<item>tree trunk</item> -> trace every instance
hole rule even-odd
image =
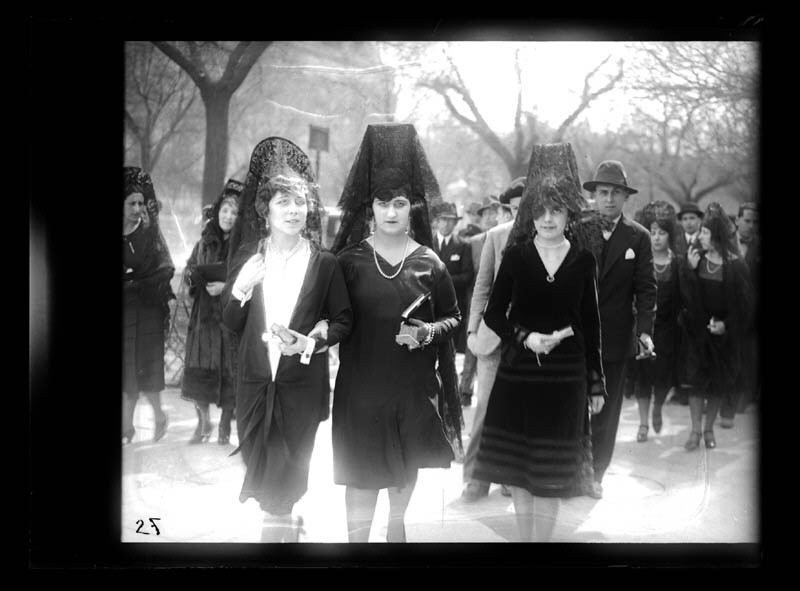
[[[149,135],[147,138],[139,138],[140,150],[140,166],[143,170],[149,174],[152,172],[151,165],[151,147],[149,139]]]
[[[212,89],[203,96],[206,115],[206,132],[203,183],[202,206],[212,204],[221,192],[224,185],[228,161],[228,126],[229,118],[230,94]]]

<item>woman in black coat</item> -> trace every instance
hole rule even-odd
[[[720,205],[712,203],[708,207],[701,226],[700,239],[703,251],[693,247],[686,253],[688,264],[683,268],[680,279],[685,309],[685,321],[688,341],[687,364],[687,378],[691,387],[689,398],[692,430],[685,446],[690,452],[698,447],[702,433],[706,448],[716,448],[716,443],[713,428],[724,394],[736,386],[743,363],[742,347],[752,318],[753,309],[752,286],[747,266],[742,259],[731,251],[731,225]],[[703,404],[706,400],[705,423],[702,427]]]
[[[265,513],[262,541],[298,541],[301,518],[292,518],[293,507],[307,490],[310,459],[319,423],[330,415],[330,388],[327,349],[349,334],[352,322],[349,298],[337,258],[319,248],[320,224],[320,205],[307,156],[293,142],[273,136],[260,142],[254,149],[241,199],[241,207],[232,238],[229,270],[230,293],[222,315],[226,326],[237,333],[239,340],[236,394],[238,445],[247,468],[239,500],[256,499]]]
[[[159,230],[158,215],[160,207],[149,175],[137,167],[124,167],[123,240],[123,274],[122,278],[124,295],[123,322],[123,390],[125,394],[123,402],[123,444],[131,443],[135,434],[133,415],[139,394],[143,393],[153,407],[155,422],[153,441],[159,440],[166,434],[168,419],[161,407],[160,393],[165,388],[164,367],[165,337],[169,315],[168,301],[175,298],[170,285],[174,267],[165,241]]]
[[[193,401],[198,415],[198,425],[189,443],[194,444],[208,441],[213,428],[210,417],[210,404],[214,403],[222,409],[218,438],[218,444],[229,444],[235,400],[234,390],[236,347],[235,334],[222,324],[222,301],[220,295],[224,289],[227,272],[229,237],[239,211],[239,195],[243,186],[241,182],[230,179],[222,193],[207,212],[208,219],[187,263],[184,277],[189,287],[189,295],[194,298],[188,326],[182,386],[182,398]]]

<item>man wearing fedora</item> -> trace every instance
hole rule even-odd
[[[479,261],[467,324],[468,338],[468,349],[477,357],[477,403],[463,465],[463,480],[466,484],[461,496],[468,503],[488,495],[490,483],[473,479],[472,474],[480,442],[480,437],[491,391],[500,362],[500,338],[483,321],[483,316],[502,257],[525,186],[526,177],[519,177],[510,183],[500,196],[498,218],[505,220],[481,235],[484,239]],[[510,491],[504,486],[501,493],[505,496],[510,496]]]
[[[678,233],[675,238],[675,254],[682,256],[686,255],[690,246],[700,250],[699,233],[704,214],[696,203],[687,202],[682,205],[676,217],[684,230]]]
[[[467,296],[472,284],[474,276],[470,245],[456,235],[453,231],[459,219],[455,204],[443,201],[433,204],[431,211],[435,231],[434,240],[434,250],[445,265],[452,279],[456,294],[458,305],[463,318],[468,314],[468,300]],[[464,353],[466,349],[466,325],[462,322],[455,335],[454,341],[457,352]]]
[[[602,361],[606,379],[607,401],[601,412],[591,416],[592,444],[597,497],[602,495],[602,479],[612,459],[623,398],[622,388],[628,363],[640,352],[653,353],[654,347],[651,336],[654,322],[657,287],[654,270],[650,236],[648,230],[622,213],[624,204],[630,195],[639,191],[629,186],[622,162],[611,160],[599,163],[593,179],[584,183],[583,188],[591,192],[597,207],[609,226],[603,232],[604,244],[598,266],[598,299],[601,322]]]

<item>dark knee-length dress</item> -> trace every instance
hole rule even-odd
[[[600,326],[596,282],[596,264],[593,255],[572,245],[550,283],[547,279],[548,273],[531,240],[510,248],[503,258],[484,317],[486,322],[503,340],[501,362],[489,401],[474,473],[476,479],[524,488],[534,495],[546,497],[567,497],[579,493],[584,461],[584,445],[589,417],[588,395],[605,395],[600,346]],[[522,346],[530,332],[549,333],[572,326],[575,335],[566,338],[548,354],[537,355]]]
[[[753,291],[748,268],[740,258],[732,258],[720,266],[709,266],[707,259],[703,256],[694,270],[689,265],[681,266],[681,286],[686,313],[687,347],[686,374],[689,385],[706,396],[721,397],[736,387],[743,363],[745,336],[750,329],[753,311]],[[713,335],[706,329],[711,317],[724,321],[726,329],[723,335]]]
[[[634,361],[633,366],[629,371],[635,379],[637,398],[649,398],[654,393],[656,404],[663,403],[669,389],[675,381],[680,331],[678,320],[681,303],[679,285],[679,257],[672,256],[661,271],[656,264],[657,300],[653,334],[656,357]]]
[[[364,241],[341,252],[339,256],[352,304],[354,317],[353,332],[340,345],[340,363],[334,392],[332,434],[334,462],[334,479],[336,483],[364,489],[403,487],[411,481],[419,468],[449,467],[454,454],[437,407],[436,396],[441,393],[440,377],[437,373],[437,351],[440,345],[453,347],[449,341],[460,320],[454,287],[445,267],[431,249],[421,246],[408,255],[398,276],[390,281],[380,275],[376,267],[372,246]],[[435,322],[437,335],[431,345],[411,351],[395,342],[400,325],[402,311],[420,295],[427,292],[433,296],[412,316],[426,322]],[[395,274],[399,265],[392,266],[377,254],[385,274]]]

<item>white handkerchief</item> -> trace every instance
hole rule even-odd
[[[625,260],[633,259],[635,258],[635,254],[633,250],[630,248],[629,247],[626,251],[625,256]]]
[[[454,254],[450,256],[450,261],[459,261],[461,257],[460,256],[459,254]]]

